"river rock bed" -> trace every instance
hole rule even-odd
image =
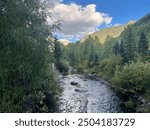
[[[77,74],[73,74],[71,75],[65,76],[65,77],[61,75],[60,77],[61,83],[61,87],[63,88],[63,92],[61,97],[59,111],[62,113],[110,113],[123,112],[119,104],[121,103],[119,99],[113,91],[108,85],[100,82],[102,81],[88,79],[86,78],[82,75]],[[76,85],[72,85],[71,83],[75,81]]]

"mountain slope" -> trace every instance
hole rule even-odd
[[[94,37],[98,37],[98,38],[100,42],[100,43],[104,44],[107,40],[107,38],[112,37],[112,38],[116,38],[116,37],[120,36],[120,35],[124,30],[127,26],[132,24],[136,22],[134,21],[130,21],[125,25],[113,26],[113,27],[100,30],[100,31],[95,32],[92,34],[85,36],[82,40],[81,38],[81,42],[84,42],[90,35],[93,39]]]

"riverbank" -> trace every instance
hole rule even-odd
[[[132,98],[128,97],[131,95],[123,94],[124,89],[123,91],[114,85],[112,83],[110,79],[108,78],[107,80],[102,78],[103,77],[98,76],[97,73],[96,73],[92,71],[91,72],[88,70],[81,70],[76,72],[81,73],[83,73],[87,78],[95,80],[99,80],[102,84],[105,84],[113,89],[117,94],[121,100],[121,105],[124,110],[124,112],[130,112],[139,113],[143,113],[143,112],[145,113],[150,112],[150,102],[149,98],[150,90],[146,90],[145,94],[141,95],[139,94],[135,95],[134,94]]]

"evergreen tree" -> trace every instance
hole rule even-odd
[[[61,44],[57,39],[56,37],[54,40],[54,55],[56,64],[58,62],[59,62],[62,56]]]
[[[122,40],[121,39],[120,45],[119,52],[122,58],[124,59],[124,54],[125,56],[124,51],[124,45]]]
[[[135,37],[133,31],[132,31],[130,26],[126,29],[126,33],[124,35],[124,40],[123,38],[124,42],[123,40],[124,44],[124,61],[127,63],[131,62],[129,61],[134,61],[134,59],[136,55],[136,48]]]
[[[140,35],[139,41],[138,44],[138,52],[143,55],[147,55],[146,54],[149,48],[148,42],[144,33],[142,32]]]
[[[116,55],[120,53],[120,46],[118,42],[113,46],[113,50],[112,50],[115,55],[116,53]]]
[[[93,67],[98,65],[99,60],[98,53],[95,52],[93,56],[93,61],[92,62],[93,64],[92,65]]]

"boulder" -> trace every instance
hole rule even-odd
[[[102,84],[106,84],[104,83],[106,82],[101,80],[100,83]]]
[[[78,85],[78,82],[73,81],[72,80],[71,85]]]

